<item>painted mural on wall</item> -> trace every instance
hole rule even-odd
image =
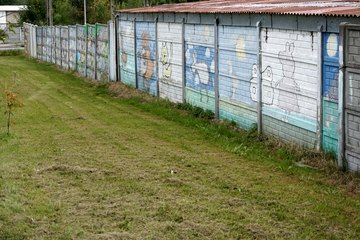
[[[161,70],[160,75],[161,79],[165,82],[167,82],[171,79],[172,75],[172,63],[174,51],[173,48],[173,43],[163,42],[161,44],[160,56],[159,61],[161,65]]]
[[[300,111],[299,107],[298,94],[300,91],[300,86],[294,78],[295,68],[295,63],[293,55],[294,49],[295,47],[294,42],[286,42],[284,50],[279,52],[279,56],[278,58],[282,66],[282,78],[275,83],[275,87],[279,90],[278,99],[278,106],[285,111],[285,117],[287,117],[291,112],[296,113]]]
[[[250,85],[254,80],[254,72],[257,68],[256,64],[257,60],[256,56],[257,52],[256,28],[248,27],[239,27],[221,26],[219,30],[219,93],[221,99],[226,99],[231,102],[249,105],[255,105],[251,98],[252,93],[248,91],[250,89]]]
[[[158,63],[159,91],[160,97],[169,99],[174,102],[182,102],[182,74],[183,70],[182,61],[182,47],[181,38],[182,28],[181,24],[175,23],[158,23]]]
[[[323,72],[322,76],[323,86],[322,92],[323,96],[323,142],[323,148],[325,151],[329,151],[338,152],[338,85],[339,61],[339,49],[338,42],[339,38],[338,34],[330,33],[324,33],[323,36]]]
[[[203,107],[212,109],[215,107],[209,105],[210,99],[214,94],[214,72],[215,68],[214,51],[214,30],[213,26],[207,25],[192,25],[188,24],[185,26],[186,56],[186,87],[196,90],[199,94],[199,96],[194,96],[196,99],[188,99],[193,102],[193,103]]]
[[[274,101],[274,92],[275,84],[273,81],[273,74],[271,66],[267,66],[264,70],[261,71],[262,83],[262,103],[266,105],[272,105]],[[254,64],[252,70],[252,76],[250,82],[250,87],[251,99],[255,102],[257,102],[258,86],[258,78],[259,72],[257,64]]]
[[[253,92],[249,90],[256,81],[257,73],[256,74],[257,68],[256,64],[257,60],[257,49],[258,44],[256,34],[256,28],[250,27],[241,27],[219,26],[219,101],[220,99],[219,108],[220,118],[230,119],[236,122],[241,128],[250,128],[256,121],[256,105],[252,98]]]
[[[338,65],[339,59],[338,42],[338,38],[339,38],[338,34],[332,33],[325,33],[324,36],[323,54],[324,64],[323,71],[324,69],[323,76],[324,76],[323,81],[323,96],[327,98],[332,101],[337,102],[338,100]]]
[[[119,36],[119,53],[121,81],[129,85],[134,87],[136,86],[135,79],[135,59],[134,48],[135,50],[134,41],[134,31],[133,22],[127,21],[120,21],[118,26]]]
[[[318,54],[317,37],[312,32],[300,31],[271,29],[269,30],[264,29],[262,32],[262,45],[263,49],[262,60],[262,64],[266,67],[262,71],[264,82],[267,86],[263,88],[263,93],[265,97],[263,110],[264,114],[282,121],[287,122],[313,132],[316,131],[317,110],[318,84],[318,69],[317,64]],[[267,74],[271,68],[271,73]]]
[[[138,84],[138,88],[142,90],[150,93],[153,95],[157,95],[156,69],[155,63],[156,57],[155,28],[155,24],[147,22],[137,22],[136,25],[137,49],[137,68]]]

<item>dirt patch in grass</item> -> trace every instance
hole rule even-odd
[[[37,174],[41,174],[45,172],[52,172],[54,171],[68,173],[99,173],[99,170],[95,168],[90,168],[78,166],[62,165],[53,165],[39,169],[35,170]]]

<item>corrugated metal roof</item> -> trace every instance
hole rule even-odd
[[[188,3],[159,5],[159,6],[120,10],[116,12],[131,13],[153,13],[158,12],[167,13],[251,13],[274,14],[299,15],[312,15],[335,16],[360,17],[360,0],[325,0],[279,0],[210,0],[206,1],[194,2]]]

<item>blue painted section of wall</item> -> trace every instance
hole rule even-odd
[[[157,89],[156,66],[156,53],[155,30],[155,23],[145,22],[136,22],[136,30],[137,46],[136,50],[137,64],[138,88],[153,95],[157,95]]]
[[[323,87],[322,91],[323,97],[323,127],[322,131],[323,137],[323,146],[324,151],[331,151],[337,154],[338,146],[338,85],[339,63],[339,51],[338,46],[339,38],[338,34],[330,33],[324,33],[323,36],[323,79]]]
[[[258,45],[256,28],[248,27],[241,27],[219,26],[219,84],[220,118],[233,120],[242,128],[248,129],[254,124],[256,123],[256,102],[252,100],[250,88],[252,78],[256,78],[253,73],[253,68],[256,68]]]
[[[214,51],[214,27],[210,25],[205,25],[187,24],[185,27],[185,38],[186,60],[186,69],[185,73],[186,79],[186,89],[191,91],[186,93],[187,102],[205,109],[215,111],[214,90],[214,72],[215,68]]]
[[[129,21],[120,21],[118,26],[119,26],[118,33],[119,31],[119,56],[121,81],[127,85],[134,87],[136,87],[135,70],[135,57],[134,50],[135,52],[134,39],[134,32],[133,23]]]

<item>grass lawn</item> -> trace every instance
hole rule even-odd
[[[49,64],[41,64],[20,56],[1,56],[0,61],[0,85],[1,91],[12,83],[13,72],[17,72],[17,81],[13,88],[21,98],[25,106],[16,110],[10,136],[6,135],[5,115],[0,116],[0,239],[360,239],[360,192],[348,190],[360,188],[355,180],[349,189],[349,184],[340,184],[324,171],[298,167],[293,162],[295,157],[285,148],[274,148],[266,142],[256,141],[245,132],[235,132],[206,120],[195,118],[163,101],[142,99],[134,92],[134,97],[115,97],[108,95],[106,87],[93,85],[68,73],[64,73]],[[1,111],[4,105],[2,100]]]

